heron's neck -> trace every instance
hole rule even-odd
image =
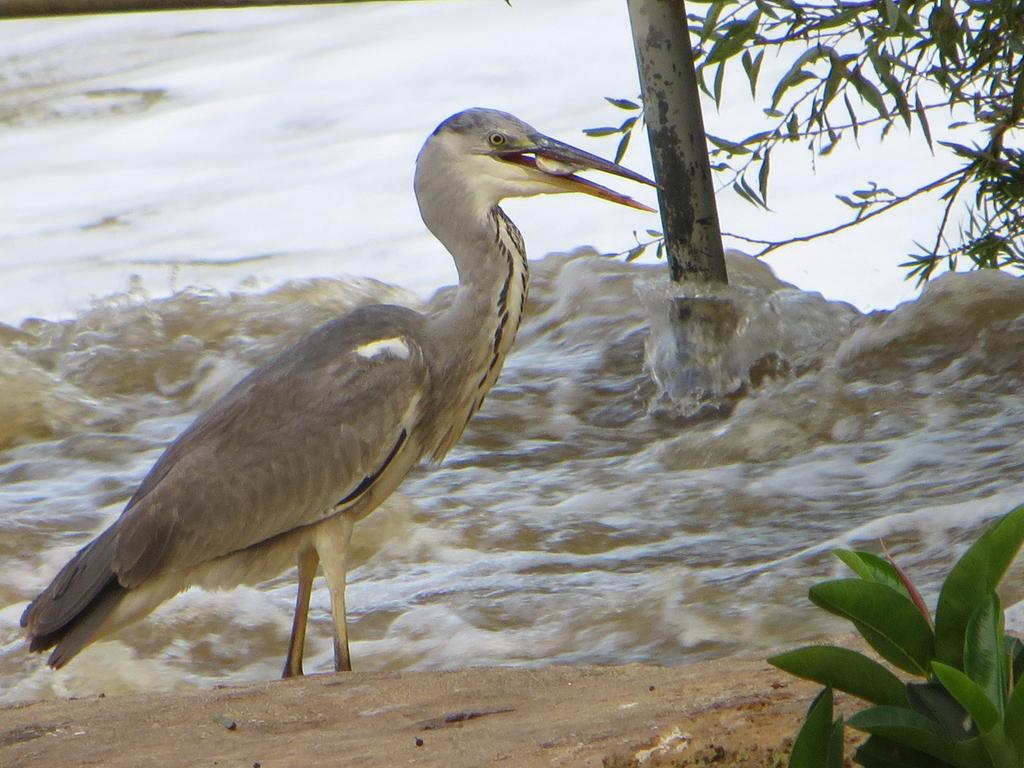
[[[451,253],[459,274],[459,284],[453,304],[438,318],[439,332],[460,356],[471,348],[478,353],[485,348],[490,350],[491,365],[498,368],[512,343],[524,310],[528,286],[528,268],[524,244],[518,229],[496,205],[470,226],[467,219],[452,232],[434,232]]]
[[[450,432],[434,454],[438,459],[455,443],[470,416],[479,408],[486,394],[496,381],[518,330],[525,307],[528,288],[528,268],[524,244],[519,231],[499,207],[494,206],[483,215],[461,218],[453,211],[448,211],[439,225],[424,216],[427,225],[450,252],[456,264],[460,280],[453,304],[431,321],[442,355],[446,390],[444,396],[455,414]],[[458,224],[448,227],[444,225],[456,219]]]

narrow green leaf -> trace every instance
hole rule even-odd
[[[859,12],[859,8],[863,8],[863,6],[852,7],[829,16],[815,26],[819,29],[826,29],[844,26]]]
[[[851,73],[850,81],[863,100],[875,109],[882,118],[888,117],[888,110],[884,104],[884,100],[881,93],[875,85],[869,81],[857,70],[853,70]]]
[[[958,63],[959,59],[958,49],[961,43],[962,31],[959,26],[955,15],[948,3],[935,3],[933,10],[929,18],[928,25],[930,34],[943,57]]]
[[[941,589],[935,616],[935,653],[937,660],[957,668],[962,668],[964,643],[968,622],[976,607],[985,595],[995,590],[1024,542],[1024,506],[1020,506],[994,524],[969,548],[952,569]]]
[[[973,719],[982,733],[987,732],[1000,723],[1000,714],[995,705],[988,697],[985,690],[973,680],[961,671],[940,662],[933,662],[932,668],[945,690],[949,692]]]
[[[826,768],[827,764],[823,762],[823,757],[828,754],[833,731],[833,698],[831,688],[825,688],[816,697],[809,708],[803,725],[797,735],[792,750],[789,764],[790,768]]]
[[[860,211],[867,207],[869,204],[865,202],[854,201],[848,196],[840,194],[836,194],[835,197],[849,207]]]
[[[699,90],[711,97],[712,95],[707,85],[705,77],[706,62],[698,62],[695,66]]]
[[[898,706],[909,706],[903,683],[886,668],[860,653],[846,648],[829,646],[809,646],[768,658],[769,663],[793,675],[814,681],[848,693],[871,703]]]
[[[757,7],[761,9],[763,13],[774,20],[778,20],[780,18],[778,14],[772,6],[773,5],[766,0],[755,0]],[[784,6],[783,2],[778,4]]]
[[[752,57],[749,50],[745,50],[741,58],[742,65],[747,77],[752,97],[756,97],[756,89],[759,74],[764,55],[763,49],[757,53],[756,57]]]
[[[848,112],[855,138],[855,140],[859,139],[859,121],[851,103],[845,92],[843,95],[844,102]]]
[[[812,73],[805,71],[804,66],[820,58],[828,58],[831,49],[827,46],[817,45],[808,49],[798,56],[789,69],[778,82],[772,96],[771,104],[773,108],[777,106],[788,89],[807,79],[815,77]]]
[[[911,115],[909,106],[901,84],[893,74],[892,63],[885,53],[878,51],[875,46],[868,46],[868,55],[877,75],[879,80],[893,99],[901,116],[909,129],[911,122]]]
[[[909,132],[912,125],[912,115],[908,100],[903,92],[902,87],[897,84],[893,80],[893,85],[891,89],[887,88],[895,100],[898,110]]]
[[[742,53],[741,64],[748,79],[748,83],[751,91],[751,95],[754,96],[756,89],[756,81],[753,75],[753,59],[748,49]]]
[[[757,200],[752,197],[743,189],[739,183],[734,182],[732,186],[733,191],[748,202],[756,206],[758,205]]]
[[[623,134],[623,135],[618,144],[615,155],[614,162],[617,164],[621,162],[627,150],[632,134],[630,131]]]
[[[639,244],[628,251],[625,256],[625,262],[629,263],[634,261],[642,255],[646,249],[646,245]]]
[[[824,91],[822,109],[826,108],[832,101],[838,92],[840,83],[843,78],[843,70],[833,64],[827,77]]]
[[[770,150],[766,151],[758,173],[758,187],[761,198],[767,207],[767,192],[770,169]]]
[[[744,155],[751,154],[753,151],[741,144],[706,133],[706,140],[716,147],[725,151],[731,155]]]
[[[918,32],[918,23],[916,11],[909,6],[912,4],[902,4],[898,6],[898,19],[896,28],[896,32],[905,37],[917,36]]]
[[[773,137],[774,135],[774,131],[761,131],[747,137],[740,142],[739,143],[744,146],[748,146],[752,144],[760,144]]]
[[[706,43],[710,39],[722,11],[728,4],[724,2],[711,2],[703,21],[700,33],[700,39],[702,43]]]
[[[951,149],[956,156],[971,160],[975,160],[983,154],[983,150],[977,147],[973,148],[957,143],[939,140],[938,143]]]
[[[752,96],[756,97],[756,88],[762,63],[764,58],[764,50],[760,50],[754,59],[752,69],[751,90]]]
[[[767,208],[767,206],[765,202],[759,195],[748,183],[745,177],[741,176],[738,180],[739,185],[744,189],[749,196],[758,207]]]
[[[898,9],[894,0],[885,0],[883,5],[886,24],[889,26],[890,30],[895,30],[897,24],[899,19]]]
[[[934,155],[934,151],[932,137],[925,109],[919,95],[915,93],[915,112],[924,135],[930,150]]]
[[[885,659],[899,668],[914,674],[924,676],[928,674],[933,651],[933,640],[931,628],[908,598],[896,590],[882,584],[855,579],[841,579],[813,585],[809,591],[810,599],[818,606],[852,621],[865,639]]]
[[[628,99],[620,98],[605,97],[606,101],[616,107],[624,110],[635,111],[641,109],[640,105],[633,101]]]
[[[723,61],[718,64],[713,81],[713,93],[716,106],[720,106],[725,72],[727,63],[726,61]]]
[[[752,16],[744,20],[733,22],[729,22],[719,30],[723,34],[712,46],[704,61],[705,66],[727,60],[743,49],[746,43],[754,37],[761,11],[755,11]]]
[[[999,714],[1005,709],[1008,686],[1007,656],[1005,652],[1004,614],[996,592],[988,592],[969,618],[965,634],[963,671],[980,686],[990,700],[994,703]]]
[[[597,137],[606,136],[619,133],[619,129],[614,127],[606,126],[602,127],[583,129],[583,133],[588,136]]]

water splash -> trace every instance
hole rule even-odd
[[[354,659],[361,670],[474,664],[642,661],[669,663],[803,640],[843,628],[812,610],[803,598],[809,582],[839,571],[827,552],[836,546],[871,546],[880,536],[930,596],[946,569],[986,521],[1024,500],[1024,384],[1024,282],[994,273],[947,276],[892,312],[868,315],[780,283],[758,262],[731,257],[732,286],[716,293],[669,285],[663,271],[573,253],[536,261],[526,323],[500,382],[443,468],[417,470],[396,497],[357,527],[350,595]],[[239,377],[318,323],[368,301],[417,303],[407,294],[379,283],[323,280],[289,283],[264,294],[185,291],[161,300],[133,291],[98,302],[82,315],[60,323],[36,320],[0,330],[0,563],[0,702],[145,685],[165,688],[275,677],[282,662],[295,590],[291,575],[225,595],[188,592],[55,675],[26,653],[17,623],[22,606],[78,546],[113,518],[164,445]],[[330,666],[330,618],[326,593],[314,594],[308,658],[310,669]],[[682,305],[722,315],[716,333],[671,320]],[[1009,578],[1007,603],[1024,599],[1019,577]],[[451,297],[442,292],[426,308],[440,307]]]

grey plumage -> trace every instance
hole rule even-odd
[[[144,479],[117,520],[77,554],[26,609],[22,618],[33,651],[54,647],[48,663],[60,668],[90,643],[149,613],[158,604],[191,585],[220,588],[258,581],[299,565],[299,591],[284,675],[301,674],[309,590],[319,564],[325,569],[335,619],[335,669],[350,669],[344,604],[345,564],[351,528],[390,495],[413,466],[425,457],[439,462],[453,446],[499,374],[525,309],[528,271],[522,237],[497,204],[502,197],[578,191],[641,208],[645,206],[574,175],[572,169],[595,168],[646,183],[642,176],[545,137],[507,113],[479,109],[462,112],[442,123],[425,144],[417,161],[415,188],[424,222],[454,257],[461,282],[452,306],[431,317],[397,306],[368,306],[324,325],[237,384],[169,446]]]

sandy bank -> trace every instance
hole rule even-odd
[[[613,667],[494,668],[387,674],[317,675],[303,679],[171,694],[129,695],[42,702],[0,710],[0,766],[233,766],[243,768],[295,766],[529,766],[777,766],[816,689],[771,668],[762,659],[723,659],[677,668],[632,665]]]

